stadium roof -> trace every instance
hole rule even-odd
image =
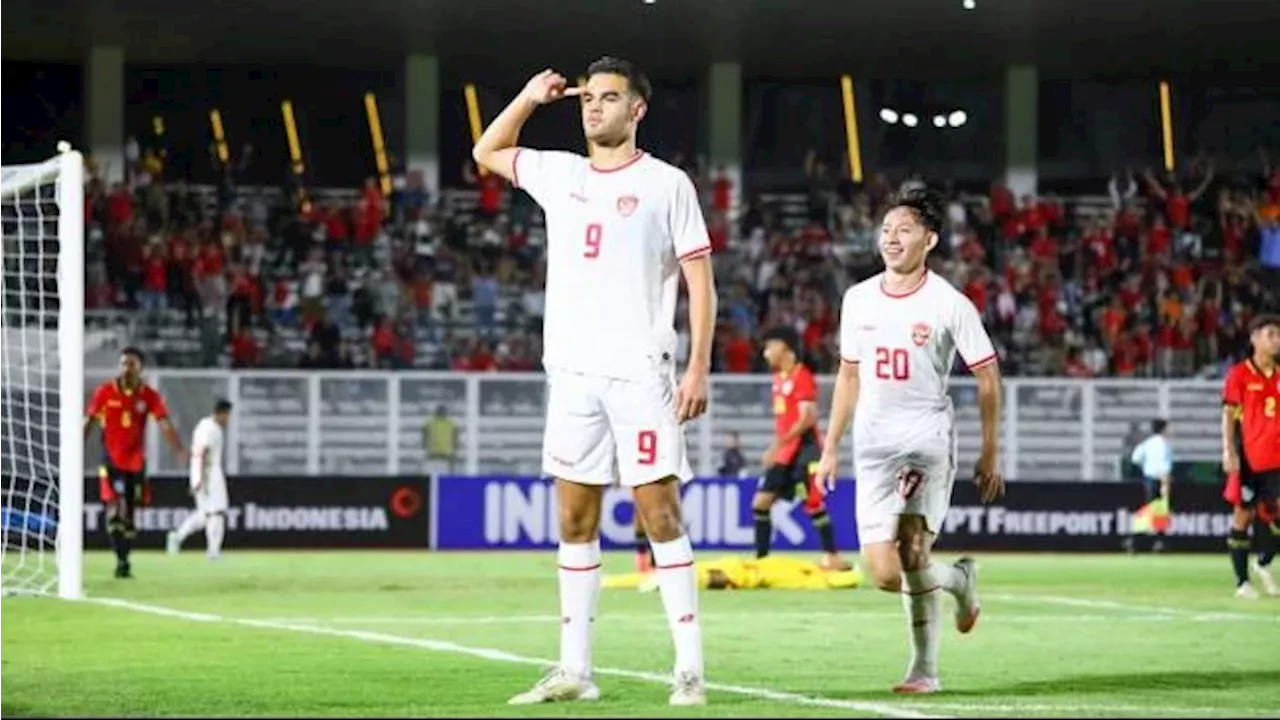
[[[456,0],[236,0],[229,2],[190,0],[9,0],[3,7],[2,43],[4,59],[78,61],[92,44],[123,44],[129,61],[151,64],[210,63],[296,63],[394,68],[408,52],[440,54],[451,72],[523,75],[545,65],[571,69],[604,52],[633,57],[660,76],[697,76],[711,60],[740,60],[749,74],[785,77],[816,76],[843,71],[889,78],[987,74],[1015,62],[1036,62],[1044,75],[1074,77],[1103,74],[1153,76],[1163,72],[1255,70],[1280,63],[1274,29],[1280,26],[1280,1],[1266,0],[979,0],[970,12],[957,0],[653,0],[483,0],[473,3]]]

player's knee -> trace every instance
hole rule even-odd
[[[663,503],[652,504],[639,510],[646,530],[650,540],[656,542],[668,542],[678,539],[683,533],[679,504],[663,502]]]
[[[559,533],[561,541],[571,543],[586,543],[594,540],[598,531],[599,518],[583,509],[572,509],[561,506],[559,517]]]
[[[775,497],[772,493],[757,492],[753,498],[752,505],[753,511],[757,513],[764,512],[769,512],[775,501]]]

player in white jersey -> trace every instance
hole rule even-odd
[[[196,508],[176,531],[171,531],[166,538],[166,549],[171,554],[176,554],[186,538],[203,528],[205,532],[208,558],[215,559],[219,558],[225,533],[226,517],[229,502],[226,476],[223,467],[223,454],[226,429],[233,405],[227,400],[219,400],[215,405],[213,413],[199,421],[193,431],[189,481]]]
[[[530,690],[510,699],[513,704],[599,698],[592,676],[591,630],[601,586],[599,528],[602,497],[606,487],[618,483],[632,489],[640,518],[650,540],[659,584],[675,647],[673,706],[705,703],[697,581],[692,549],[682,523],[679,489],[691,476],[682,423],[704,413],[716,301],[708,235],[693,184],[684,172],[636,149],[636,131],[648,108],[650,85],[630,62],[604,57],[587,68],[586,85],[570,87],[563,76],[550,70],[537,74],[487,128],[472,150],[476,162],[528,192],[544,208],[548,237],[543,361],[548,379],[543,469],[556,479],[559,514],[559,580],[562,623],[559,664]],[[537,107],[570,95],[579,98],[590,158],[573,153],[532,150],[515,145],[522,126]],[[680,275],[688,286],[691,351],[683,381],[676,385],[674,320]]]
[[[857,520],[862,559],[880,589],[903,594],[914,654],[905,679],[893,689],[901,694],[938,692],[939,622],[943,591],[955,597],[957,630],[965,634],[975,626],[979,611],[976,587],[976,564],[967,557],[950,566],[932,562],[930,552],[948,511],[956,467],[956,443],[947,381],[957,352],[977,379],[983,439],[975,476],[984,504],[1004,494],[998,452],[1001,382],[995,352],[975,307],[962,293],[926,267],[927,256],[939,240],[943,216],[942,205],[926,190],[916,189],[896,197],[883,221],[879,245],[886,271],[849,289],[844,296],[840,322],[841,361],[819,471],[820,485],[830,490],[837,470],[839,445],[853,416]]]

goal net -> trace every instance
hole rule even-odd
[[[79,153],[67,152],[40,164],[0,167],[0,221],[4,237],[0,251],[3,273],[0,283],[0,493],[0,525],[3,535],[1,590],[5,593],[47,594],[54,591],[66,598],[80,597],[82,582],[84,447],[81,420],[83,402],[84,254],[83,158]]]

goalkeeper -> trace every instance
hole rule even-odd
[[[730,557],[696,563],[698,586],[703,589],[759,589],[814,590],[852,589],[861,585],[863,575],[856,567],[849,570],[825,570],[818,563],[787,557],[772,555],[764,558],[746,560]],[[606,576],[602,585],[607,588],[634,588],[644,592],[657,588],[653,573],[629,573],[621,575]]]

